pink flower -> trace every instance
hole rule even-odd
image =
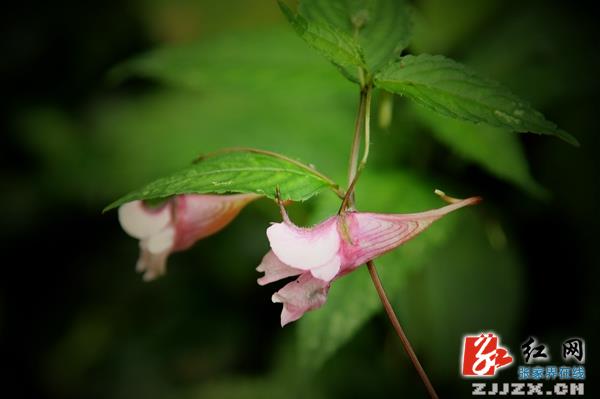
[[[166,260],[172,252],[181,251],[189,248],[197,241],[221,230],[232,221],[246,204],[260,197],[254,194],[237,194],[235,195],[179,195],[168,200],[160,206],[155,208],[150,207],[141,201],[135,201],[122,205],[119,209],[119,220],[122,227],[129,235],[140,240],[140,255],[135,269],[143,274],[144,281],[150,281],[166,273]]]
[[[454,202],[444,207],[426,212],[407,214],[383,214],[351,211],[331,217],[311,228],[302,228],[295,225],[284,215],[284,222],[272,224],[267,230],[267,234],[271,248],[256,270],[266,273],[257,281],[261,286],[284,278],[299,275],[298,279],[289,283],[272,296],[272,301],[284,304],[281,319],[282,326],[298,319],[306,312],[321,307],[325,302],[331,282],[373,259],[396,248],[417,235],[438,219],[451,212],[462,207],[479,203],[480,197],[474,197],[463,200],[456,200],[444,197]]]

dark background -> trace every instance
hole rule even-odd
[[[170,260],[168,277],[146,285],[133,270],[138,245],[120,230],[115,213],[101,214],[101,209],[115,197],[174,165],[172,160],[162,170],[159,145],[150,171],[132,176],[103,152],[120,141],[97,150],[97,124],[121,103],[161,90],[160,83],[135,78],[116,85],[107,80],[107,72],[116,64],[157,46],[211,39],[230,29],[254,30],[284,24],[275,3],[234,1],[222,6],[209,1],[19,2],[2,13],[0,77],[3,89],[0,173],[4,270],[0,285],[0,329],[5,393],[14,387],[19,397],[53,398],[140,397],[258,397],[288,391],[299,374],[288,348],[294,346],[295,324],[282,330],[278,325],[279,307],[270,303],[271,290],[256,286],[254,267],[268,246],[260,233],[269,220],[277,220],[277,210],[268,202],[253,203],[230,228]],[[519,256],[521,280],[515,283],[515,321],[506,343],[516,352],[517,344],[532,334],[550,346],[557,360],[560,341],[574,335],[588,340],[588,373],[594,373],[594,350],[598,319],[598,243],[599,231],[598,98],[599,36],[595,28],[599,12],[581,2],[515,1],[488,1],[486,7],[475,1],[461,1],[447,17],[442,1],[416,1],[417,8],[430,15],[443,14],[428,34],[418,32],[411,50],[441,53],[472,64],[510,87],[579,139],[582,148],[574,148],[552,138],[520,134],[534,178],[551,194],[540,200],[456,157],[430,136],[416,138],[412,151],[427,150],[427,162],[400,151],[390,157],[397,165],[452,179],[492,200],[490,207],[508,225],[507,232]],[[307,384],[317,397],[378,397],[384,394],[417,396],[423,393],[382,313],[366,325]],[[445,398],[465,394],[468,385],[459,378],[457,367],[434,373],[433,381]],[[246,258],[234,274],[222,264],[235,262],[234,251]],[[435,355],[422,348],[426,368],[435,362]],[[62,132],[71,129],[76,141],[66,140]],[[507,298],[499,296],[493,299],[500,308]],[[595,382],[588,375],[587,389],[590,393]],[[92,114],[106,102],[113,106]],[[470,14],[467,23],[455,15]],[[182,165],[190,159],[187,153],[178,162]],[[249,237],[242,245],[236,237]],[[404,103],[395,102],[400,114]]]

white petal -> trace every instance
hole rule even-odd
[[[120,206],[118,212],[120,224],[125,231],[134,238],[143,239],[147,238],[157,233],[167,226],[171,221],[171,207],[168,205],[156,210],[149,209],[143,205],[142,201],[134,201]]]
[[[166,272],[166,262],[170,251],[165,251],[157,254],[153,254],[148,250],[146,241],[140,241],[140,255],[136,265],[136,271],[142,273],[143,273],[143,281],[151,281],[165,274]]]
[[[327,282],[331,281],[338,273],[341,265],[341,260],[337,254],[331,261],[324,265],[320,267],[309,270],[314,277]]]
[[[147,239],[147,248],[149,252],[153,254],[157,254],[170,251],[173,246],[175,239],[175,229],[170,226],[163,230],[153,235]]]
[[[267,230],[267,234],[272,250],[282,262],[292,267],[304,270],[308,270],[328,264],[336,256],[340,246],[340,238],[337,228],[336,217],[327,220],[319,225],[309,229],[304,229],[285,223],[279,223],[271,225]]]

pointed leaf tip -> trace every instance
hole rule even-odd
[[[480,76],[466,66],[446,57],[438,55],[421,54],[403,56],[396,62],[388,64],[375,77],[375,85],[388,91],[408,97],[417,103],[445,116],[475,123],[481,123],[518,132],[529,132],[555,136],[575,146],[579,146],[577,139],[547,119],[538,111],[498,82]]]

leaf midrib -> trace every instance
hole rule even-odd
[[[221,169],[209,171],[198,171],[195,169],[189,169],[186,171],[179,172],[179,175],[185,175],[190,172],[194,172],[196,176],[205,176],[213,174],[232,172],[262,172],[260,171],[269,172],[282,172],[304,176],[326,183],[326,181],[317,176],[313,174],[303,173],[297,170],[281,168],[273,167],[246,167],[242,168],[235,168]],[[173,179],[179,176],[175,176],[174,176],[170,178]],[[170,179],[168,177],[164,179]]]

